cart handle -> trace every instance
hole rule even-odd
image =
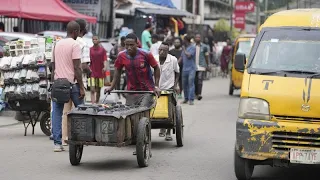
[[[135,91],[121,90],[114,90],[109,93],[122,93],[137,94],[148,94],[146,93],[151,94],[155,94],[155,92],[153,91]]]

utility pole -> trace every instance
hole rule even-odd
[[[264,15],[265,13],[265,17],[264,22],[267,18],[268,8],[268,0],[265,0],[265,10]]]
[[[233,26],[233,15],[234,9],[233,4],[233,0],[231,0],[231,9],[230,22],[230,34],[232,34]]]
[[[260,25],[260,1],[258,0],[256,2],[256,32],[258,33]]]
[[[307,8],[307,0],[304,0],[305,4],[305,8]]]
[[[299,7],[299,0],[297,0],[297,10]]]
[[[287,10],[289,10],[289,0],[286,0],[287,6]]]

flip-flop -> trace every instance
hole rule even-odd
[[[174,139],[170,136],[168,136],[164,139],[167,141],[172,141]]]
[[[165,134],[163,133],[159,133],[159,137],[165,137]]]

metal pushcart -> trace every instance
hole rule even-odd
[[[81,105],[71,111],[68,115],[68,138],[65,142],[69,144],[69,157],[71,165],[79,165],[83,154],[84,145],[95,146],[103,146],[122,147],[134,144],[136,145],[136,154],[139,167],[147,167],[149,160],[152,156],[151,151],[151,133],[150,112],[154,105],[150,107],[146,107],[135,105],[128,106],[121,103],[122,102],[116,102],[118,103],[94,105]],[[148,93],[154,93],[149,91],[113,91],[110,93],[125,93],[129,94]]]

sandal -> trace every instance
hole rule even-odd
[[[165,134],[161,132],[159,133],[159,137],[165,137]]]
[[[174,139],[169,135],[167,135],[165,139],[167,141],[172,141]]]

